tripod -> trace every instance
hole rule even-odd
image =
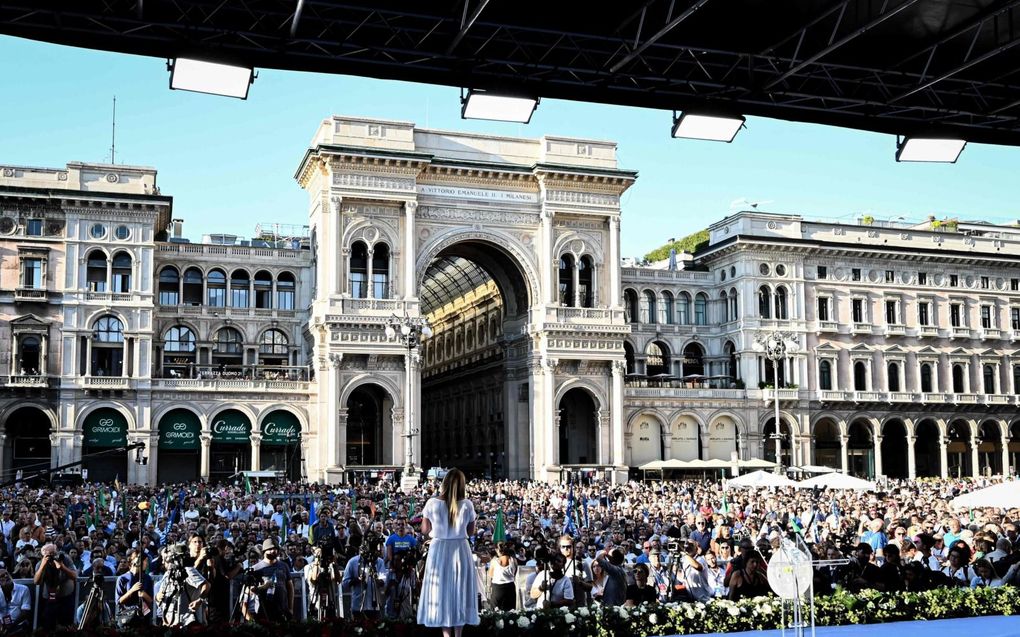
[[[370,612],[378,613],[379,609],[378,572],[375,558],[371,550],[364,550],[364,546],[359,558],[359,578],[364,589],[357,612],[361,613]],[[367,609],[365,608],[366,600],[370,593],[372,598],[371,607]]]
[[[255,620],[255,616],[259,611],[257,592],[256,592],[258,577],[253,570],[249,568],[243,574],[242,586],[236,601],[230,615],[230,621],[235,622]],[[256,600],[256,607],[253,611],[249,613],[249,604],[253,598]]]
[[[318,566],[317,573],[312,579],[312,593],[309,600],[314,606],[316,612],[315,616],[318,621],[322,621],[342,616],[342,612],[338,612],[339,608],[336,587],[337,578],[335,572],[335,565],[332,561],[324,566]]]
[[[77,627],[78,632],[97,625],[103,625],[104,621],[104,608],[105,604],[103,586],[104,580],[100,572],[92,577],[92,586],[83,608],[83,612]]]

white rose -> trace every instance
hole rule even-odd
[[[629,617],[628,613],[626,609],[622,607],[621,606],[618,610],[619,614],[621,618],[626,619]]]
[[[590,614],[589,610],[585,607],[582,607],[578,609],[578,614],[582,617],[588,617]]]
[[[739,616],[740,612],[740,611],[739,607],[735,606],[730,606],[726,609],[731,616],[735,617]]]
[[[501,618],[495,622],[495,628],[498,630],[502,630],[504,627],[504,622]]]
[[[517,621],[517,626],[520,628],[525,629],[529,627],[531,623],[527,617],[521,616]]]
[[[658,623],[658,618],[656,614],[652,613],[649,617],[648,619],[650,623],[654,625]]]
[[[569,612],[567,612],[564,617],[564,621],[568,624],[573,624],[576,619],[574,615]]]

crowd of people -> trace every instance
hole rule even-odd
[[[767,595],[767,563],[784,539],[801,537],[817,560],[828,561],[815,569],[815,594],[840,590],[923,590],[941,586],[997,586],[1020,583],[1020,549],[1016,519],[1020,511],[950,509],[949,501],[957,494],[984,485],[985,481],[927,480],[882,482],[876,492],[778,489],[730,489],[720,480],[650,482],[621,485],[584,481],[555,485],[535,482],[472,480],[462,496],[471,509],[439,506],[440,482],[429,479],[409,495],[390,480],[346,485],[282,483],[211,485],[196,483],[153,487],[90,484],[55,488],[18,485],[0,490],[0,620],[14,632],[31,618],[33,599],[38,601],[40,628],[72,624],[89,611],[75,581],[96,582],[98,577],[117,578],[114,599],[95,619],[119,623],[162,621],[171,625],[261,618],[326,617],[363,613],[415,620],[417,598],[435,594],[437,574],[422,569],[428,554],[436,564],[464,557],[448,537],[467,538],[468,555],[480,577],[469,593],[491,608],[569,606],[593,603],[616,605]],[[301,577],[307,586],[307,600],[296,599]],[[28,596],[26,584],[35,584],[39,593]]]

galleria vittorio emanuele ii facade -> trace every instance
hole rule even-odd
[[[621,208],[621,196],[637,179],[640,166],[619,166],[613,142],[550,137],[519,139],[420,129],[411,123],[336,116],[322,121],[294,176],[308,195],[307,219],[294,228],[264,223],[252,239],[219,234],[188,242],[172,197],[158,191],[155,168],[75,163],[53,169],[3,165],[0,174],[0,470],[55,466],[84,458],[89,478],[151,483],[196,478],[224,481],[245,470],[272,470],[334,483],[365,471],[399,471],[402,466],[458,466],[474,474],[555,480],[574,470],[620,480],[650,460],[775,458],[774,398],[779,400],[778,440],[785,465],[825,465],[863,476],[907,477],[1014,473],[1020,461],[1020,259],[1020,227],[958,221],[831,223],[757,211],[733,213],[710,225],[708,243],[664,263],[638,264],[620,254],[620,234],[638,211]],[[413,349],[385,329],[394,318],[426,317],[432,334]],[[761,335],[775,332],[789,337],[789,355],[773,363],[755,345]],[[125,454],[92,454],[138,441],[146,443],[146,466]]]

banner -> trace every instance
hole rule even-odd
[[[273,445],[281,446],[299,443],[301,429],[300,422],[294,414],[283,410],[275,410],[264,419],[262,425],[262,446]]]
[[[119,412],[111,408],[101,408],[91,413],[86,417],[83,427],[83,446],[90,447],[104,447],[108,448],[126,446],[127,442],[126,434],[127,430],[127,423],[125,417]]]
[[[250,444],[251,424],[247,416],[237,410],[227,410],[215,416],[211,425],[212,433],[212,442],[217,443],[244,444]]]
[[[158,448],[172,450],[198,450],[200,446],[201,425],[197,416],[187,409],[176,409],[169,412],[162,417],[159,424],[159,433]]]

